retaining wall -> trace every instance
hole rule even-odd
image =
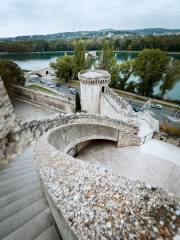
[[[18,98],[26,99],[27,100],[44,107],[49,108],[56,111],[67,112],[74,112],[75,110],[75,102],[67,95],[65,95],[61,97],[51,95],[47,93],[45,93],[31,89],[26,88],[21,86],[15,86],[15,93]]]

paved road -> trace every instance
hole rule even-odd
[[[161,123],[164,121],[168,122],[171,125],[180,128],[180,120],[178,121],[174,121],[173,118],[174,113],[176,110],[172,108],[164,107],[163,105],[163,108],[161,110],[153,108],[152,107],[148,110],[150,114],[154,117]],[[56,87],[57,81],[50,79],[50,76],[47,76],[47,79],[46,77],[40,78],[41,77],[29,78],[28,80],[30,83],[29,79],[31,79],[31,84],[36,83],[42,86],[47,88],[52,91],[65,93],[67,94],[71,94],[70,90],[71,89],[66,86],[62,84],[61,83],[61,87]],[[138,101],[130,98],[124,97],[123,98],[134,106],[138,107],[142,107],[144,104],[144,102]],[[54,88],[51,88],[50,85],[47,84],[49,83],[53,84]],[[74,88],[79,92],[80,91],[79,87]],[[42,80],[46,81],[44,82],[46,83],[42,83]]]
[[[149,111],[149,113],[161,123],[165,121],[169,123],[169,124],[173,126],[178,127],[180,128],[180,120],[178,121],[174,121],[173,117],[176,110],[172,108],[164,107],[163,105],[162,109],[157,109],[150,107],[148,111]],[[134,99],[124,98],[130,103],[131,100],[131,105],[141,108],[144,104],[144,102],[133,100]]]
[[[32,77],[27,79],[28,83],[37,84],[43,86],[41,87],[45,87],[50,90],[56,92],[60,92],[68,94],[71,94],[70,87],[64,86],[66,85],[61,84],[61,87],[56,87],[56,85],[58,82],[52,79],[47,78],[43,77],[39,78],[41,77],[36,77],[32,78]],[[79,91],[79,88],[76,88],[77,91]],[[45,83],[41,82],[44,81],[45,81]],[[53,86],[55,87],[51,87],[51,85]]]

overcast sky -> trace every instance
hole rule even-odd
[[[108,28],[121,29],[130,29],[154,27],[175,28],[180,28],[180,0],[0,0],[0,37],[4,37],[22,35],[42,34],[68,31],[87,30],[96,30]]]

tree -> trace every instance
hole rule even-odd
[[[134,60],[129,60],[119,65],[119,72],[118,83],[117,87],[123,90],[127,89],[126,88],[127,81],[128,81],[134,70]]]
[[[161,98],[163,98],[167,91],[171,90],[175,85],[178,82],[176,81],[180,81],[180,61],[174,59],[170,61],[164,74],[162,80],[162,84],[160,86]]]
[[[85,44],[83,42],[79,41],[77,41],[75,45],[75,52],[73,60],[73,75],[76,80],[78,77],[78,72],[82,71],[80,70],[84,70],[88,68],[89,68],[90,64],[90,62],[89,58],[86,58],[85,55]]]
[[[152,96],[154,87],[159,83],[162,78],[168,64],[171,58],[167,56],[167,54],[158,49],[146,49],[142,51],[141,51],[135,61],[134,67],[136,75],[140,77],[137,87],[139,93],[145,96]]]
[[[136,89],[136,83],[132,81],[131,80],[128,84],[127,82],[126,91],[134,93],[137,91],[135,91]]]
[[[1,76],[6,89],[9,95],[12,95],[13,93],[13,87],[15,84],[19,84],[24,85],[25,81],[24,74],[20,67],[15,63],[11,61],[7,60],[0,60],[0,76]]]
[[[116,87],[117,83],[118,75],[119,75],[119,71],[118,64],[117,65],[116,60],[114,54],[113,49],[110,44],[109,41],[105,41],[103,44],[103,46],[99,61],[99,68],[108,71],[111,75],[111,79],[110,86],[112,87]]]
[[[99,68],[107,71],[110,73],[112,69],[116,63],[115,57],[114,56],[113,49],[110,44],[109,41],[105,41],[103,44],[102,50],[99,61]]]
[[[75,97],[76,105],[76,112],[80,112],[81,111],[81,107],[80,98],[79,92],[76,92],[76,99]]]
[[[113,64],[115,65],[112,65],[110,72],[111,76],[111,80],[109,86],[113,88],[117,88],[119,73],[119,68],[118,64]]]
[[[63,78],[67,82],[72,79],[73,73],[73,57],[71,56],[65,55],[67,56],[60,57],[56,59],[56,62],[50,64],[53,69],[55,69],[55,73],[58,78]]]

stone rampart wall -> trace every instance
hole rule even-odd
[[[20,86],[15,86],[15,93],[17,97],[31,101],[31,102],[47,108],[49,108],[56,111],[67,112],[74,112],[75,110],[75,102],[70,99],[68,99],[68,95],[66,98],[55,96],[45,93],[37,91]]]
[[[2,80],[0,76],[0,165],[3,164],[3,161],[6,157],[7,151],[6,153],[6,148],[5,146],[7,142],[7,138],[12,129],[16,128],[16,123],[17,125],[16,119],[17,121],[15,114],[14,114],[12,105],[8,95],[5,88]]]
[[[107,116],[112,118],[121,120],[122,121],[136,125],[137,125],[137,115],[132,112],[128,111],[124,105],[124,108],[121,108],[117,102],[106,93],[105,93],[101,95],[100,110],[100,114],[103,116]]]

